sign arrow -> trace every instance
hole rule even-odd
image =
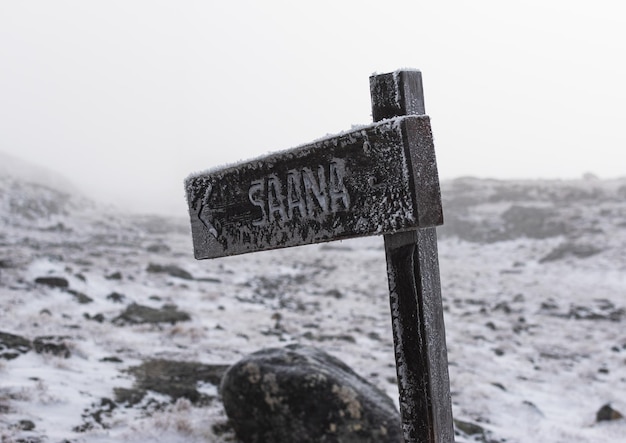
[[[212,184],[209,183],[205,192],[204,196],[201,201],[197,212],[198,218],[202,224],[206,227],[210,234],[216,239],[217,239],[219,235],[217,231],[212,222],[207,219],[204,214],[205,210],[207,211],[209,215],[212,214],[212,210],[209,206],[209,200],[211,196],[213,188]]]

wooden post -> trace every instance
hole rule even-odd
[[[436,232],[433,226],[410,231],[386,234],[384,238],[387,264],[394,343],[403,431],[405,442],[434,443],[445,443],[454,442],[454,436],[443,313],[439,273]],[[373,76],[369,78],[372,101],[372,114],[375,122],[403,115],[417,115],[425,113],[421,72],[413,70]],[[434,164],[434,158],[420,158],[414,165]],[[414,174],[419,176],[429,172],[417,170]],[[418,209],[418,217],[427,216]],[[421,180],[429,181],[429,177],[421,176]]]

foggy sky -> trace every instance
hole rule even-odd
[[[0,1],[0,150],[60,172],[91,195],[135,210],[186,215],[183,181],[189,173],[307,143],[324,135],[371,122],[368,76],[407,67],[422,70],[427,112],[431,117],[441,178],[469,175],[499,178],[574,178],[590,171],[604,178],[626,176],[626,137],[623,124],[626,95],[626,7],[615,1],[434,2],[416,1],[159,1]]]

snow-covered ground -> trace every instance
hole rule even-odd
[[[195,262],[186,219],[118,215],[65,192],[4,175],[0,177],[0,322],[0,379],[0,433],[3,442],[233,442],[213,378],[196,381],[191,395],[166,395],[158,384],[172,380],[151,367],[155,360],[201,365],[207,373],[256,350],[296,342],[317,346],[341,359],[395,399],[397,394],[382,238],[375,237]],[[459,435],[456,441],[559,442],[626,442],[626,419],[596,422],[596,413],[605,403],[626,414],[626,180],[562,182],[504,182],[464,179],[443,184],[445,211],[450,224],[440,231],[439,249],[454,419],[480,426],[473,436]],[[6,343],[18,337],[26,341],[10,350]]]

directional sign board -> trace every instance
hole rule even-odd
[[[441,198],[429,117],[412,115],[390,119],[297,148],[226,168],[192,175],[185,182],[191,221],[195,258],[205,259],[369,235],[380,235],[442,224]]]

